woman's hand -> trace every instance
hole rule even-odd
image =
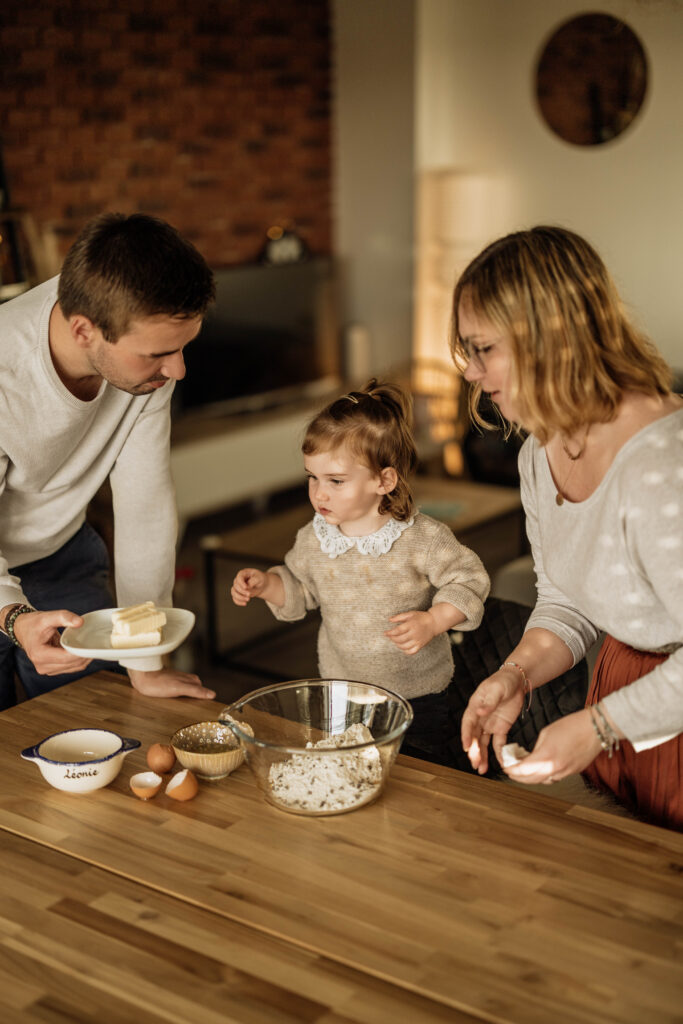
[[[27,612],[16,617],[14,624],[14,634],[38,673],[50,676],[80,671],[86,668],[91,660],[70,653],[61,646],[59,628],[66,627],[78,628],[83,625],[83,618],[65,609],[45,612]]]
[[[202,699],[213,699],[216,695],[215,691],[205,688],[197,675],[175,671],[169,668],[163,668],[157,671],[149,672],[129,669],[128,672],[133,688],[146,696],[172,698],[184,696]]]
[[[502,667],[481,683],[471,696],[461,722],[461,736],[463,748],[467,753],[473,767],[482,775],[488,770],[488,752],[489,740],[493,738],[493,747],[498,759],[502,762],[502,750],[509,730],[519,715],[524,699],[522,678],[517,669]]]
[[[409,655],[414,655],[431,641],[437,633],[434,620],[429,612],[417,611],[410,611],[392,616],[388,621],[400,624],[384,633],[400,650]]]
[[[541,730],[532,752],[517,764],[506,769],[507,776],[518,782],[533,784],[555,782],[569,775],[583,771],[601,751],[601,745],[591,721],[591,713],[587,707],[552,723]]]

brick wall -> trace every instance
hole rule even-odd
[[[261,249],[268,226],[291,221],[314,253],[330,252],[330,33],[328,0],[3,0],[0,16],[0,138],[11,205],[30,211],[46,246],[60,259],[85,221],[102,210],[152,213],[170,222],[191,238],[215,268],[254,260]]]

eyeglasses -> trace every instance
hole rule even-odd
[[[477,346],[470,339],[459,338],[459,344],[460,348],[467,364],[472,363],[475,369],[479,372],[486,372],[487,366],[487,357],[496,346],[496,342],[487,343]]]

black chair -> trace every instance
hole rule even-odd
[[[486,603],[483,620],[477,631],[461,633],[462,641],[453,645],[455,672],[448,690],[448,731],[447,742],[439,758],[412,748],[403,751],[424,759],[444,763],[459,770],[474,772],[460,741],[461,718],[471,695],[477,685],[500,667],[521,638],[532,609],[524,605],[490,596]],[[589,682],[586,662],[584,658],[564,674],[533,691],[530,710],[511,727],[507,742],[518,743],[527,749],[532,749],[542,728],[559,718],[584,707]],[[487,777],[499,777],[502,770],[491,747]]]

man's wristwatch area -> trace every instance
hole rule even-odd
[[[16,647],[22,648],[21,644],[15,635],[14,628],[15,622],[19,615],[26,613],[30,613],[36,610],[28,604],[19,603],[12,605],[6,615],[2,630]]]

